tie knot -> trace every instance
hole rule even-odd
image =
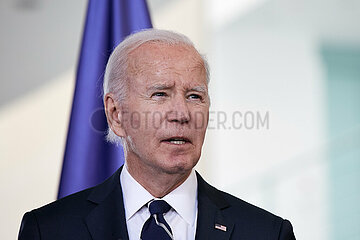
[[[150,202],[149,206],[149,210],[151,214],[151,215],[156,214],[163,214],[167,212],[171,209],[171,207],[166,201],[162,200],[155,200],[151,202]]]

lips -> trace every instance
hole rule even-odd
[[[176,136],[174,137],[172,137],[161,140],[161,142],[162,142],[178,145],[182,145],[187,143],[191,143],[191,142],[188,138],[184,137],[180,137]]]

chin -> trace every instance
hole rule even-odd
[[[194,160],[189,158],[183,159],[185,158],[173,158],[171,162],[166,162],[165,166],[163,168],[164,172],[168,173],[169,174],[184,174],[190,172],[195,165],[197,164],[198,160]]]
[[[168,168],[163,168],[162,170],[164,173],[174,175],[172,174],[177,174],[181,175],[186,174],[190,172],[192,168],[188,168],[180,166],[176,166]]]

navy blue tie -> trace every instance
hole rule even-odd
[[[155,200],[151,202],[150,202],[148,206],[151,215],[149,219],[145,222],[143,228],[142,227],[141,238],[143,240],[172,240],[173,238],[172,232],[170,227],[166,221],[165,220],[163,215],[168,212],[171,208],[171,207],[166,201],[162,200]]]

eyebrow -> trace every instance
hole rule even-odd
[[[174,87],[171,83],[171,85],[167,84],[156,84],[149,87],[148,87],[147,91],[165,90],[172,89]],[[187,91],[194,91],[206,94],[207,92],[207,88],[204,86],[196,86],[192,88]]]
[[[204,93],[208,92],[206,91],[206,87],[202,86],[198,86],[191,88],[190,91],[195,91],[203,93]]]
[[[155,90],[165,90],[173,88],[173,85],[163,84],[156,84],[154,85],[153,85],[147,88],[149,89],[146,90],[150,91]]]

